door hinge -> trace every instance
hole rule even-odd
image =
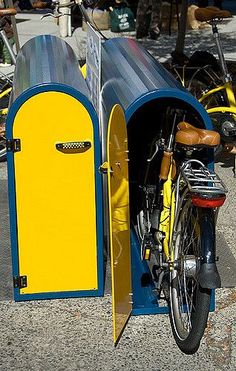
[[[109,169],[109,164],[108,162],[104,162],[99,168],[99,172],[102,174],[107,174],[108,172],[108,170],[112,175],[113,171],[110,167]]]
[[[19,289],[27,287],[27,276],[16,276],[14,277],[13,278],[13,282],[14,288],[21,288]]]
[[[6,148],[8,152],[17,152],[21,151],[21,140],[19,139],[7,139],[6,142]]]
[[[108,162],[104,162],[99,168],[100,173],[105,174],[107,174],[109,167],[109,166]]]

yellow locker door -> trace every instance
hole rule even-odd
[[[15,117],[13,127],[13,138],[20,138],[21,144],[21,150],[14,155],[16,206],[19,271],[19,276],[27,276],[27,287],[20,289],[20,294],[30,294],[87,290],[94,290],[98,288],[96,225],[94,142],[93,124],[90,115],[81,102],[69,95],[61,92],[50,91],[37,94],[27,100],[20,108]],[[67,148],[69,142],[87,143],[87,147],[76,152]],[[67,143],[67,147],[63,149],[63,144]]]
[[[130,244],[130,227],[129,204],[128,158],[128,152],[126,123],[123,111],[119,105],[115,105],[112,110],[110,117],[108,131],[107,153],[108,165],[108,181],[109,203],[110,229],[111,270],[112,276],[112,295],[113,317],[113,333],[114,343],[116,344],[124,328],[131,313],[132,307],[131,267]]]

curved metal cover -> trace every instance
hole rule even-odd
[[[153,99],[165,97],[166,98],[176,98],[192,106],[203,118],[206,127],[211,127],[211,122],[206,112],[201,104],[156,60],[150,54],[147,50],[142,47],[139,43],[132,39],[126,38],[115,38],[105,41],[102,45],[102,104],[104,121],[108,122],[110,112],[115,104],[120,104],[124,110],[127,121],[136,110],[145,103]]]
[[[87,97],[89,97],[89,92],[85,81],[79,69],[78,62],[72,48],[64,41],[55,36],[49,35],[42,35],[30,39],[22,48],[18,54],[14,76],[12,100],[14,100],[25,91],[30,88],[37,86],[42,86],[46,84],[65,85],[78,90]]]

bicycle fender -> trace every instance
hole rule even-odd
[[[201,232],[201,265],[197,277],[197,279],[202,288],[211,289],[219,288],[221,285],[221,281],[215,261],[216,261],[216,255],[215,232],[215,218],[213,209],[201,208],[200,216]]]
[[[217,268],[216,263],[205,263],[203,264],[202,264],[198,273],[197,279],[199,283],[202,288],[210,289],[214,289],[222,287],[221,286],[221,279]]]

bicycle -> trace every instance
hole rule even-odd
[[[181,351],[187,354],[192,354],[196,352],[199,346],[206,327],[210,303],[211,291],[220,286],[220,278],[216,266],[215,243],[215,222],[218,208],[223,205],[227,191],[224,184],[214,172],[208,169],[201,158],[207,149],[216,147],[220,141],[220,135],[216,132],[197,128],[183,121],[184,113],[172,111],[167,115],[172,122],[169,135],[165,137],[161,135],[153,141],[150,150],[150,154],[146,159],[146,167],[140,176],[139,191],[137,215],[137,233],[140,241],[142,259],[147,260],[155,284],[159,299],[162,292],[170,307],[170,319],[174,338]]]
[[[203,104],[206,110],[211,117],[214,129],[220,133],[221,139],[221,143],[215,153],[220,153],[223,147],[230,150],[234,157],[234,167],[233,169],[234,177],[236,177],[236,100],[232,83],[232,78],[229,72],[223,51],[218,29],[217,24],[223,19],[228,19],[232,17],[229,11],[222,10],[218,10],[209,6],[208,8],[199,8],[195,10],[195,16],[198,21],[205,22],[211,25],[217,51],[219,63],[210,53],[201,51],[195,52],[183,66],[179,66],[173,65],[171,69],[177,79]]]

